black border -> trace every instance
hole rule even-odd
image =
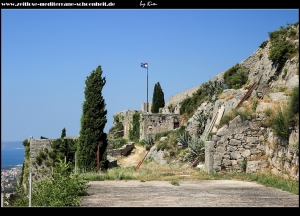
[[[82,0],[76,1],[61,1],[57,0],[53,1],[49,0],[43,1],[25,1],[27,0],[19,1],[11,1],[7,0],[0,3],[2,9],[67,9],[147,9],[145,10],[153,9],[300,9],[296,5],[296,1],[292,2],[293,1],[288,2],[290,6],[284,6],[280,5],[276,2],[272,2],[272,4],[268,5],[270,7],[261,7],[262,5],[258,5],[259,7],[252,6],[245,8],[245,2],[234,2],[220,1],[181,1],[152,0],[151,1],[145,0],[135,0],[131,1],[119,0],[102,0],[86,1]],[[73,6],[58,6],[58,4],[66,4],[68,3],[73,3]],[[97,2],[100,6],[88,6],[88,3],[95,3]],[[87,6],[79,6],[84,2]],[[18,6],[11,6],[11,4],[18,4]],[[42,2],[44,6],[39,5]],[[105,4],[108,6],[101,6]],[[294,2],[294,5],[290,4]],[[33,6],[34,3],[37,6]]]

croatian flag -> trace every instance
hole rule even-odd
[[[141,63],[141,67],[144,68],[148,68],[148,63]]]

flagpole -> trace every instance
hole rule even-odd
[[[147,66],[147,114],[149,112],[148,107],[148,63]]]

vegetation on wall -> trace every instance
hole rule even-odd
[[[276,111],[274,112],[276,113],[274,117],[269,119],[271,126],[275,131],[278,136],[287,140],[289,139],[289,136],[291,132],[291,129],[298,123],[299,119],[299,86],[293,88],[288,102],[286,106],[287,107],[278,107]]]
[[[154,89],[152,101],[151,112],[153,113],[157,113],[159,112],[159,108],[163,108],[165,105],[164,94],[162,90],[161,86],[159,82],[157,82],[154,87]]]
[[[106,150],[108,142],[106,133],[104,133],[104,128],[107,122],[106,113],[107,115],[106,105],[105,101],[102,95],[102,90],[106,83],[106,78],[102,77],[104,73],[99,65],[86,79],[85,83],[86,85],[84,93],[85,95],[85,100],[82,107],[81,126],[79,139],[78,146],[78,165],[80,169],[89,170],[95,170],[97,167],[97,156],[98,146],[100,146],[100,156],[101,160],[100,165],[101,169],[107,169],[107,157]]]
[[[136,142],[138,142],[140,137],[140,114],[141,113],[137,112],[133,114],[132,120],[132,124],[130,125],[129,132],[129,140]]]
[[[212,81],[214,82],[210,81],[201,86],[196,92],[191,95],[193,96],[184,99],[180,104],[180,114],[182,115],[186,115],[186,118],[189,119],[203,102],[208,101],[214,102],[211,98],[215,98],[216,101],[218,95],[223,91],[224,87],[223,83],[222,82]]]
[[[225,70],[224,77],[224,81],[228,86],[229,88],[238,89],[242,87],[247,82],[248,78],[247,74],[246,73],[247,68],[239,64],[237,64],[226,71]]]

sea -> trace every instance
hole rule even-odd
[[[17,166],[22,166],[24,161],[24,159],[25,149],[23,145],[23,141],[1,141],[1,170],[5,170],[10,169]]]

